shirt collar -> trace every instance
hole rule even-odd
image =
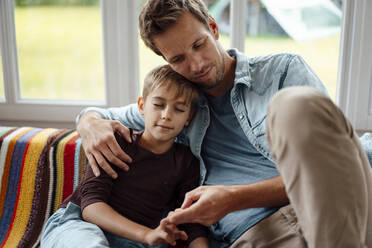
[[[248,57],[234,48],[227,50],[227,53],[236,60],[236,65],[235,74],[234,85],[240,84],[244,84],[245,85],[250,89],[252,87],[251,80],[252,82],[250,73],[251,67]]]

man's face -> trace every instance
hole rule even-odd
[[[218,32],[216,28],[214,32],[211,31],[190,13],[187,12],[181,16],[177,23],[172,26],[164,33],[154,37],[154,43],[167,61],[174,70],[199,86],[202,90],[211,90],[220,84],[224,76],[224,68],[223,49],[217,42],[218,36]]]

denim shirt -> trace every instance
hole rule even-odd
[[[234,86],[231,91],[231,102],[236,116],[247,138],[262,155],[273,161],[266,137],[265,124],[267,113],[267,108],[270,100],[275,93],[282,88],[298,85],[304,85],[313,87],[328,95],[324,86],[320,80],[308,65],[304,61],[300,56],[286,53],[250,58],[240,52],[236,49],[231,49],[227,51],[229,55],[237,60],[235,72]],[[204,137],[210,121],[210,116],[209,109],[206,97],[202,95],[198,104],[198,111],[189,126],[184,128],[177,138],[177,142],[179,142],[189,145],[192,152],[200,161],[200,184],[204,183],[207,170],[201,155],[201,149]],[[143,117],[138,110],[137,104],[132,104],[124,107],[104,109],[100,108],[88,108],[83,110],[77,118],[77,122],[81,115],[88,111],[95,111],[101,114],[104,119],[117,120],[126,126],[139,130],[144,130],[144,121]]]

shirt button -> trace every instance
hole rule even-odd
[[[243,114],[239,114],[239,118],[242,119],[244,118],[244,115]]]

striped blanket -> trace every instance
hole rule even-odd
[[[60,129],[45,129],[26,127],[18,128],[0,127],[0,226],[0,247],[39,247],[40,233],[45,222],[63,200],[73,192],[82,176],[86,161],[78,134],[74,130]]]

